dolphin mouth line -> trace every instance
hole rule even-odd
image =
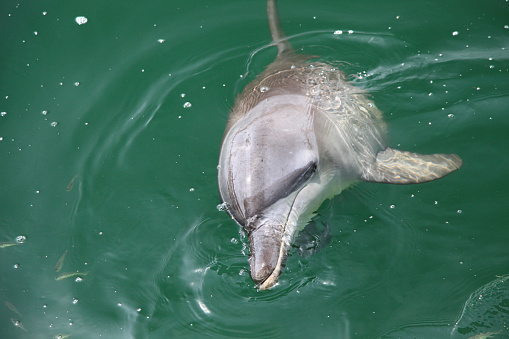
[[[295,202],[305,185],[303,185],[296,193],[296,194],[288,213],[282,226],[283,230],[279,254],[278,259],[276,266],[272,271],[271,274],[260,283],[256,286],[258,290],[264,290],[269,289],[277,284],[279,276],[280,276],[283,264],[283,258],[285,257],[285,253],[290,244],[290,240],[287,233],[287,229],[288,221],[293,210]]]
[[[281,273],[281,268],[286,247],[286,234],[285,234],[287,222],[282,225],[283,229],[283,235],[281,241],[280,249],[278,259],[276,266],[272,271],[270,275],[260,283],[257,285],[257,289],[262,290],[269,289],[274,286],[278,283],[278,279]]]

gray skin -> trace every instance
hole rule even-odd
[[[276,284],[287,259],[290,246],[296,235],[310,220],[323,201],[336,195],[356,181],[402,184],[422,183],[440,178],[461,167],[463,161],[455,154],[441,154],[425,155],[401,151],[387,147],[386,126],[382,119],[382,114],[360,89],[349,84],[341,71],[330,65],[319,62],[310,62],[308,57],[293,52],[281,29],[275,1],[269,0],[267,8],[272,37],[278,48],[278,56],[237,98],[230,113],[222,141],[218,170],[218,186],[223,205],[234,220],[244,228],[248,235],[250,247],[249,263],[251,276],[259,289],[268,289]]]

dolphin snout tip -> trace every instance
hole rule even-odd
[[[251,278],[255,283],[258,289],[262,290],[267,289],[273,286],[277,283],[277,279],[279,275],[276,271],[277,263],[277,258],[269,258],[252,254],[249,259],[250,267],[250,274]]]
[[[280,274],[280,271],[276,269],[276,267],[267,266],[263,266],[260,270],[255,268],[251,269],[250,274],[252,279],[255,283],[258,290],[263,290],[270,289],[278,283],[278,279]]]

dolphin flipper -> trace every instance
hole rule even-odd
[[[388,148],[377,153],[375,162],[370,165],[365,167],[361,176],[361,179],[368,182],[372,182],[398,184],[410,184],[427,182],[438,179],[458,169],[462,166],[462,161],[460,157],[455,154],[434,154],[426,155],[404,151],[397,150],[392,148]]]

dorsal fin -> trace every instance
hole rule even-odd
[[[281,27],[280,19],[279,14],[276,3],[276,0],[268,0],[267,5],[267,12],[270,29],[273,42],[277,45],[278,49],[278,58],[286,53],[293,51],[291,45],[287,39]]]

